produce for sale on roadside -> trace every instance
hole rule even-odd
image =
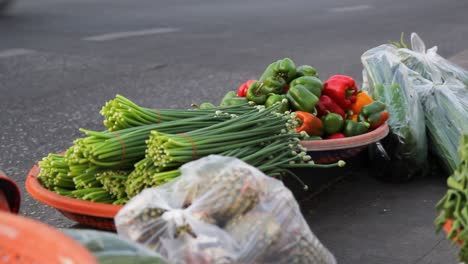
[[[118,96],[103,107],[104,124],[108,127],[108,131],[99,132],[81,129],[87,136],[76,140],[64,155],[50,154],[39,163],[41,168],[38,178],[45,187],[62,195],[95,202],[123,204],[146,188],[163,184],[172,180],[180,175],[178,167],[189,161],[211,154],[218,154],[239,158],[257,167],[269,175],[275,177],[294,175],[289,169],[297,167],[324,167],[343,166],[344,162],[325,165],[314,164],[299,142],[306,136],[305,132],[299,133],[295,130],[298,125],[295,113],[278,111],[288,104],[286,99],[277,100],[268,107],[262,106],[253,106],[247,103],[239,104],[225,104],[225,106],[179,110],[152,109],[140,107],[122,96]]]
[[[117,96],[115,100],[110,101],[103,109],[102,113],[105,117],[104,123],[109,126],[109,130],[114,129],[116,123],[127,128],[116,131],[106,131],[98,132],[86,130],[80,130],[88,136],[77,139],[64,155],[51,154],[39,163],[41,170],[39,174],[39,179],[44,186],[62,195],[93,201],[123,203],[126,199],[121,197],[114,201],[119,195],[110,195],[109,191],[105,190],[104,178],[98,176],[102,173],[117,170],[124,172],[118,177],[125,178],[133,169],[135,163],[144,158],[146,149],[146,141],[153,130],[163,131],[169,133],[178,133],[205,127],[218,123],[231,118],[227,115],[215,115],[216,109],[208,110],[176,110],[172,112],[164,110],[149,110],[137,106],[121,96]],[[232,108],[221,108],[238,114],[252,109],[246,105]],[[149,114],[157,112],[155,121],[152,125],[153,120],[147,120],[143,118],[151,119]],[[124,186],[123,180],[114,182]],[[169,117],[172,121],[159,121]]]
[[[447,238],[455,242],[460,243],[459,259],[463,262],[468,262],[468,134],[462,135],[462,140],[459,146],[459,156],[461,161],[457,168],[447,180],[448,190],[445,196],[437,203],[436,208],[440,213],[435,222],[438,232],[445,226],[447,226]]]
[[[285,102],[281,102],[267,109],[263,106],[255,106],[252,111],[242,115],[236,116],[232,119],[212,126],[180,134],[170,134],[153,131],[147,142],[146,158],[135,165],[135,169],[129,176],[129,181],[127,185],[127,194],[131,197],[145,188],[166,182],[157,180],[161,176],[164,181],[167,172],[177,176],[177,168],[185,163],[210,154],[219,154],[239,158],[260,169],[271,176],[280,177],[284,175],[292,174],[288,169],[298,167],[320,167],[335,166],[340,164],[324,165],[317,165],[309,162],[310,158],[300,144],[301,134],[295,131],[295,114],[285,113],[281,114],[276,112]]]
[[[454,170],[460,162],[457,151],[458,144],[462,135],[468,133],[468,71],[444,58],[437,54],[437,46],[427,50],[424,43],[414,32],[411,36],[411,48],[398,48],[398,57],[405,66],[421,75],[424,79],[428,80],[428,85],[424,86],[422,85],[415,87],[420,96],[431,146],[431,150],[439,156],[450,173]]]
[[[379,144],[371,146],[372,157],[377,168],[377,173],[388,172],[380,177],[395,180],[405,180],[419,174],[424,174],[427,160],[427,148],[438,156],[449,173],[453,172],[460,162],[457,151],[461,135],[468,133],[468,72],[437,54],[437,47],[426,50],[424,43],[414,32],[411,36],[411,48],[402,42],[389,45],[382,45],[372,49],[363,54],[361,58],[364,66],[364,89],[369,91],[371,95],[387,104],[390,113],[389,124],[391,134]],[[382,170],[386,165],[393,170]],[[426,129],[429,136],[426,140]]]
[[[364,92],[358,90],[356,83],[351,77],[343,75],[333,75],[324,83],[319,79],[316,69],[307,65],[296,67],[294,62],[289,57],[271,63],[258,80],[249,80],[239,86],[235,100],[244,102],[243,97],[258,105],[270,106],[284,98],[288,99],[288,105],[283,105],[279,112],[290,110],[296,112],[298,121],[303,124],[297,130],[307,132],[310,137],[315,140],[323,139],[333,139],[360,135],[376,128],[383,124],[389,117],[389,112],[385,110],[385,105],[381,102],[376,102]],[[224,98],[232,98],[234,91],[229,91]],[[363,106],[367,106],[364,113],[360,115]],[[337,120],[336,115],[341,115],[341,121]],[[221,105],[226,100],[222,99]],[[308,117],[303,113],[309,113]],[[325,120],[327,122],[319,122]]]
[[[145,190],[131,200],[115,217],[117,231],[120,236],[139,243],[160,254],[172,263],[318,263],[326,264],[336,263],[335,259],[311,231],[301,213],[299,207],[290,190],[285,187],[281,181],[268,177],[259,170],[236,158],[211,155],[185,164],[180,168],[181,176],[169,183]]]
[[[228,111],[233,114],[239,114],[253,109],[249,105],[203,110],[162,110],[146,109],[138,106],[121,96],[117,96],[114,100],[109,101],[100,113],[105,117],[104,123],[110,130],[99,132],[83,130],[87,137],[77,139],[64,155],[51,154],[40,162],[41,170],[39,174],[39,179],[44,186],[62,195],[93,201],[123,203],[128,199],[119,193],[126,184],[124,180],[133,169],[134,164],[145,157],[146,143],[151,131],[156,130],[171,133],[178,133],[205,127],[230,119],[229,115],[218,115],[214,112],[221,110]],[[120,171],[118,176],[120,180],[104,178],[101,173],[108,174],[116,170]],[[115,187],[112,191],[107,181],[112,181]]]
[[[72,146],[63,155],[51,154],[40,162],[39,180],[45,187],[62,195],[95,202],[123,204],[144,189],[169,182],[180,175],[179,167],[185,163],[213,153],[238,158],[258,168],[271,177],[295,176],[289,169],[300,167],[321,167],[344,166],[344,161],[327,165],[315,165],[300,143],[301,139],[314,140],[342,138],[363,134],[383,124],[388,116],[382,103],[356,100],[365,94],[359,91],[354,80],[350,76],[334,75],[324,83],[319,79],[315,68],[307,65],[296,67],[292,59],[286,58],[271,63],[258,80],[250,80],[239,86],[238,91],[228,91],[217,106],[210,103],[195,104],[193,109],[154,109],[142,107],[119,95],[105,104],[100,112],[104,119],[105,131],[80,130],[87,136],[75,140]],[[350,121],[353,114],[359,117]],[[354,114],[351,109],[359,109]]]
[[[386,104],[386,108],[389,113],[388,123],[391,133],[380,143],[371,146],[370,150],[371,164],[376,167],[375,176],[381,178],[398,181],[408,180],[422,173],[427,166],[427,145],[424,115],[419,96],[414,87],[425,83],[424,79],[414,73],[401,63],[396,53],[397,49],[390,45],[383,45],[365,52],[361,58],[364,68],[364,77],[365,83],[364,88],[372,97]]]

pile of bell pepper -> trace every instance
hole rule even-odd
[[[385,110],[386,105],[379,101],[375,101],[366,93],[359,90],[355,82],[351,77],[343,75],[333,75],[324,83],[320,80],[315,68],[308,65],[297,66],[290,58],[284,58],[270,64],[258,80],[249,80],[239,86],[237,92],[233,91],[228,92],[221,101],[220,106],[228,106],[246,103],[250,101],[258,105],[269,107],[285,99],[289,102],[279,111],[294,111],[299,124],[297,128],[298,132],[304,131],[308,134],[310,139],[334,139],[354,136],[363,134],[382,125],[389,117],[389,112]]]

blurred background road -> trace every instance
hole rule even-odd
[[[392,0],[312,0],[273,1],[269,0],[231,1],[224,0],[170,1],[142,0],[125,1],[121,0],[67,0],[19,0],[6,16],[0,17],[0,167],[22,186],[29,168],[49,152],[64,151],[79,134],[78,128],[103,129],[98,112],[104,103],[119,93],[142,105],[161,108],[184,107],[205,101],[217,102],[228,89],[235,89],[244,80],[258,77],[269,63],[279,58],[290,57],[298,64],[310,64],[317,68],[323,80],[336,73],[348,74],[362,81],[360,55],[369,48],[400,38],[400,32],[418,32],[429,47],[438,44],[440,54],[448,58],[468,48],[468,2],[464,0],[416,0],[412,1]],[[434,234],[433,220],[436,214],[433,207],[445,191],[443,177],[431,177],[403,185],[380,183],[363,173],[348,178],[313,201],[302,201],[303,211],[312,229],[337,257],[340,263],[455,263],[455,253],[443,236]],[[58,227],[68,227],[74,225],[55,211],[39,204],[23,192],[22,213]]]

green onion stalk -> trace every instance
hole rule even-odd
[[[100,182],[96,179],[95,174],[103,171],[115,169],[126,170],[131,170],[136,162],[145,156],[146,145],[145,140],[150,136],[150,131],[156,129],[174,133],[180,131],[185,131],[203,127],[218,123],[231,117],[224,115],[206,115],[185,120],[181,120],[126,129],[115,132],[104,131],[98,132],[87,130],[82,130],[88,137],[76,139],[73,145],[66,151],[65,158],[69,167],[69,175],[73,180],[77,189],[96,187],[102,186]]]
[[[88,158],[88,149],[86,143],[84,142],[85,138],[79,138],[74,141],[74,143],[65,153],[64,157],[68,164],[69,168],[69,174],[75,184],[75,189],[82,189],[89,188],[100,187],[103,185],[96,179],[95,174],[104,170],[106,170],[97,166],[91,163]]]
[[[96,179],[100,181],[104,189],[114,198],[118,200],[127,197],[125,191],[125,187],[126,183],[129,173],[128,171],[116,170],[111,170],[103,172],[96,174]]]
[[[286,140],[294,135],[287,131],[295,131],[289,124],[289,118],[285,115],[273,112],[281,105],[280,104],[266,109],[262,106],[258,106],[252,111],[227,121],[211,126],[181,134],[173,134],[163,133],[159,131],[152,131],[150,137],[147,142],[148,147],[146,156],[152,159],[156,167],[165,168],[175,168],[189,161],[211,154],[218,154],[227,151],[248,146],[253,146],[260,143],[278,139]]]
[[[107,102],[100,112],[103,117],[104,115],[104,125],[111,131],[121,130],[122,129],[160,123],[165,122],[202,116],[212,113],[218,110],[228,111],[233,114],[241,114],[252,107],[248,104],[239,105],[235,106],[221,107],[210,109],[193,109],[189,110],[177,109],[153,109],[141,107],[128,99],[118,94],[114,99]]]
[[[158,186],[168,182],[181,175],[178,169],[163,171],[160,168],[156,167],[150,158],[144,158],[144,159],[135,164],[135,168],[128,177],[126,184],[126,193],[129,198],[133,197],[138,194],[143,190],[147,188]]]
[[[70,176],[70,170],[67,162],[64,156],[57,154],[50,154],[39,162],[40,170],[38,174],[38,179],[47,189],[52,190],[61,190],[64,192],[75,189],[74,186],[73,177]],[[70,196],[69,194],[66,196]]]
[[[93,202],[106,203],[110,204],[114,202],[115,200],[109,192],[102,187],[95,187],[93,188],[89,188],[77,190],[72,191],[73,196],[76,198]]]
[[[98,132],[82,129],[80,130],[88,136],[82,140],[84,143],[77,147],[82,147],[81,153],[83,153],[84,158],[94,165],[102,168],[119,169],[128,169],[132,168],[136,162],[144,158],[146,147],[146,141],[149,137],[151,131],[159,131],[167,133],[177,133],[186,132],[213,125],[232,118],[228,115],[207,114],[202,116],[179,120],[164,122],[164,123],[148,125],[125,129],[114,132],[105,131]]]

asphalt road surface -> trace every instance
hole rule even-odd
[[[278,58],[291,57],[298,64],[309,64],[316,67],[323,79],[335,73],[348,74],[362,80],[360,56],[367,49],[399,38],[401,32],[418,32],[428,46],[438,45],[440,54],[450,57],[468,48],[468,2],[464,0],[417,0],[413,1],[387,0],[307,1],[303,0],[283,1],[254,0],[249,1],[205,0],[179,1],[136,0],[132,1],[114,0],[91,1],[87,0],[19,0],[7,16],[0,18],[0,167],[21,186],[30,167],[48,153],[65,150],[79,134],[78,128],[103,129],[98,111],[104,103],[119,93],[144,106],[161,108],[182,107],[205,101],[217,102],[228,89],[234,89],[244,80],[258,77],[267,64]],[[302,202],[303,212],[314,232],[337,257],[340,263],[455,263],[455,251],[443,237],[434,233],[434,205],[445,191],[443,177],[430,177],[402,185],[388,184],[376,181],[364,173],[347,178],[313,200]],[[54,210],[40,204],[27,195],[23,187],[22,214],[58,227],[69,227],[74,224]]]

